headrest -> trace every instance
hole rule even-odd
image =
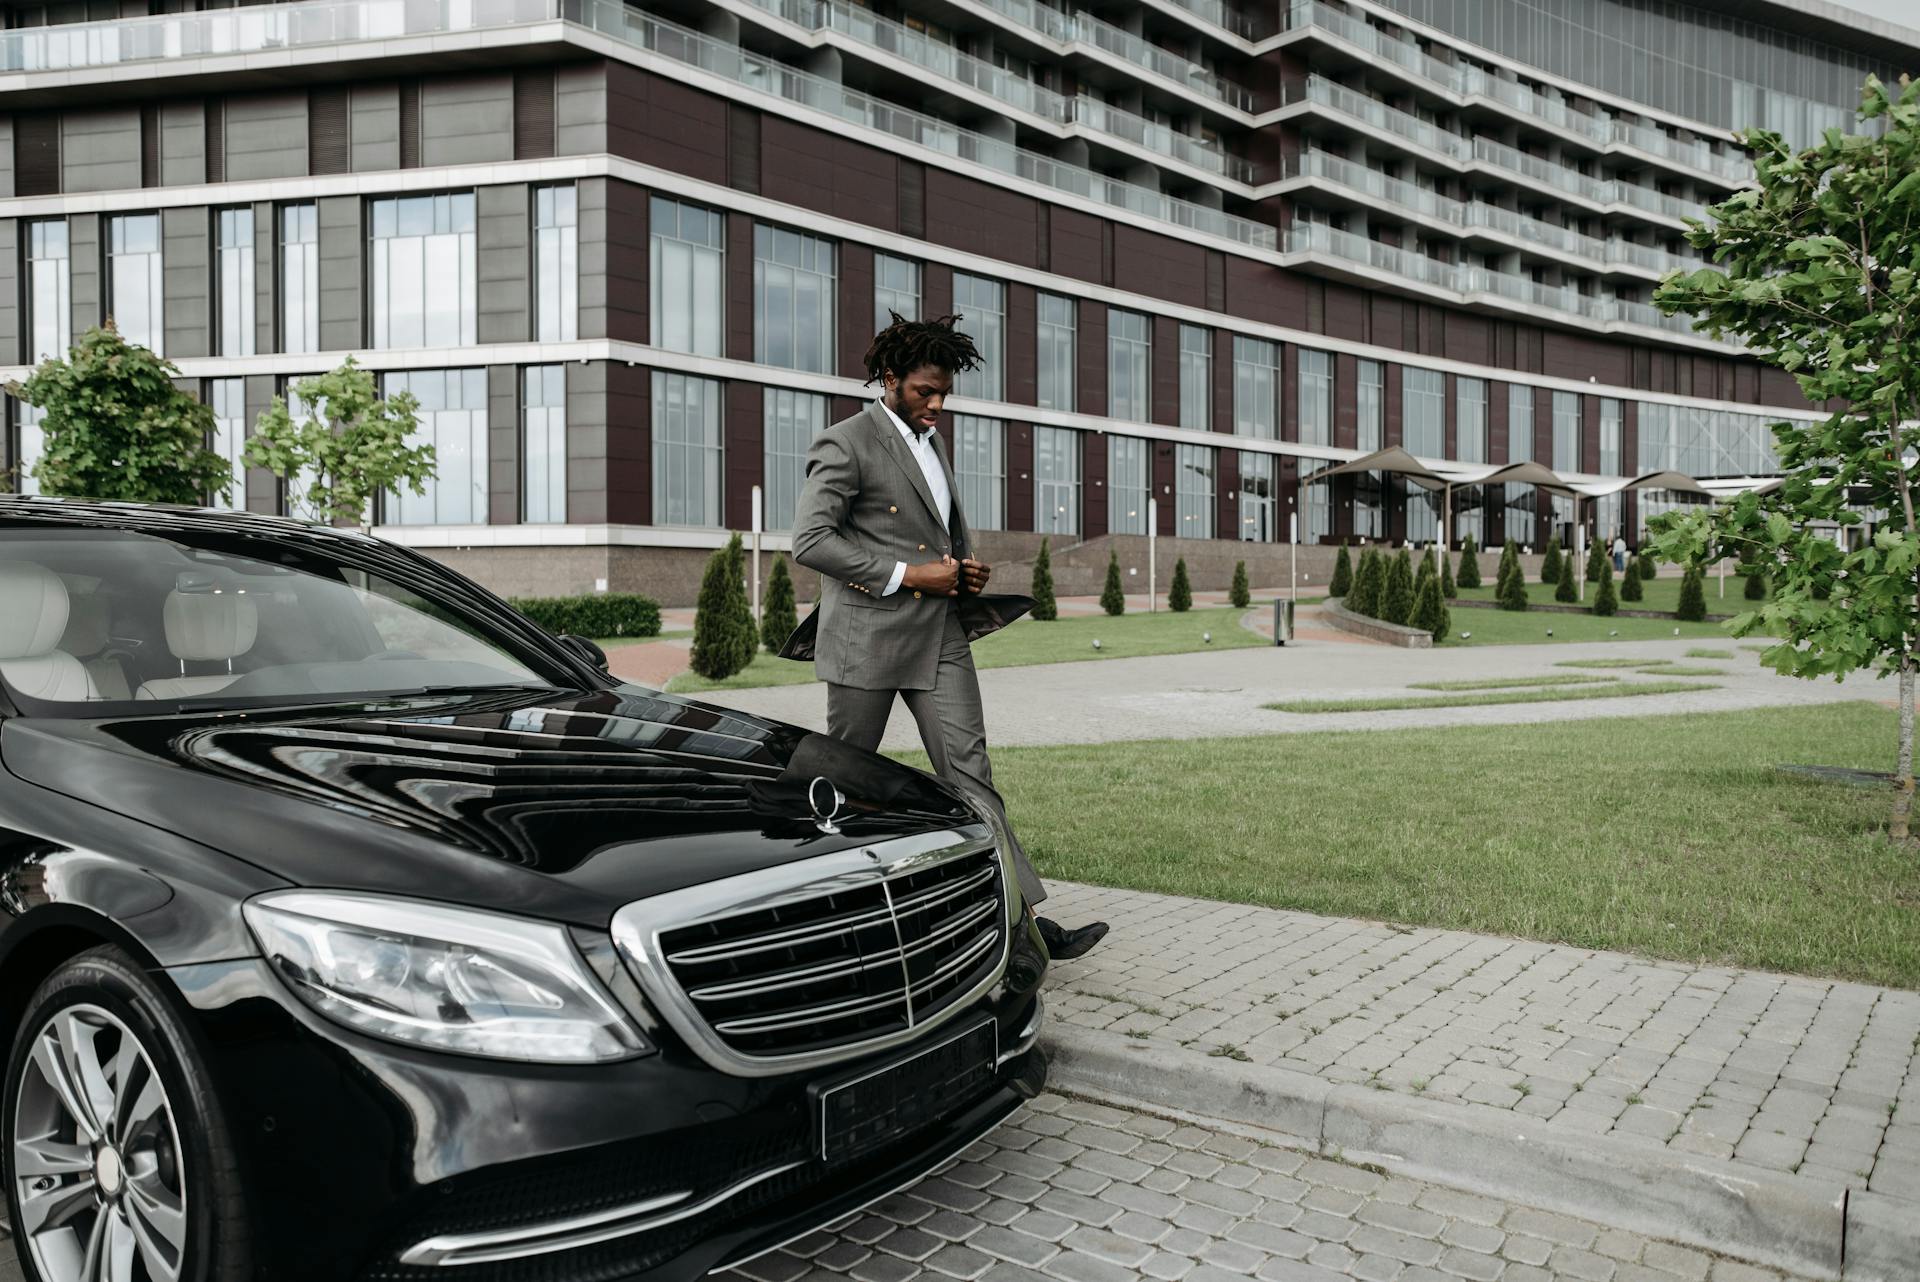
[[[69,594],[69,614],[64,636],[59,648],[77,657],[84,658],[92,656],[103,650],[108,645],[111,613],[105,597],[92,593],[77,595]]]
[[[55,651],[64,633],[70,612],[67,588],[58,576],[38,564],[27,562],[0,562],[0,660],[37,658]]]
[[[166,598],[163,614],[165,633],[170,652],[179,660],[228,660],[247,653],[256,639],[257,615],[253,602],[243,592],[227,589],[190,592],[173,591]]]

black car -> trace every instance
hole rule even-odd
[[[1045,955],[990,820],[933,777],[804,731],[614,681],[592,642],[550,636],[478,586],[423,557],[350,531],[211,510],[0,498],[0,1033],[8,1042],[0,1141],[13,1234],[26,1275],[49,1282],[265,1278],[511,1280],[687,1279],[771,1249],[901,1187],[966,1148],[1044,1083],[1038,1034]]]

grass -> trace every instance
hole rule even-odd
[[[1622,601],[1619,608],[1673,613],[1677,608],[1681,577],[1678,567],[1662,567],[1662,576],[1642,583],[1644,598],[1640,601]],[[1761,604],[1744,599],[1744,579],[1728,572],[1725,598],[1718,595],[1718,577],[1709,574],[1703,584],[1708,613],[1731,615],[1742,613]],[[1493,578],[1498,565],[1497,548],[1490,561],[1483,554],[1480,565],[1486,582],[1478,589],[1460,589],[1461,600],[1494,601]],[[1540,584],[1535,577],[1526,583],[1529,599],[1535,605],[1561,604],[1553,600],[1554,584]],[[1590,583],[1586,585],[1585,600],[1574,604],[1590,605],[1599,585]],[[1614,580],[1617,594],[1623,576],[1616,572]]]
[[[1334,700],[1299,700],[1270,703],[1261,706],[1276,711],[1299,714],[1366,712],[1533,703],[1581,701],[1594,699],[1675,693],[1715,689],[1713,685],[1693,682],[1655,681],[1567,689],[1559,688],[1460,694],[1438,698],[1416,697],[1389,697]]]
[[[1616,676],[1570,675],[1497,678],[1409,683],[1409,689],[1444,691],[1462,691],[1565,686],[1604,682],[1617,681]]]
[[[1736,657],[1735,653],[1731,650],[1695,647],[1685,651],[1685,657],[1689,658],[1706,659],[1730,660]]]
[[[1026,846],[1048,878],[1431,927],[1454,928],[1711,964],[1744,966],[1920,988],[1920,859],[1884,839],[1890,795],[1775,774],[1777,762],[1811,762],[1879,771],[1893,768],[1897,714],[1868,702],[1729,712],[1482,727],[1290,734],[1258,738],[997,749],[994,774]]]
[[[1594,658],[1574,660],[1558,661],[1553,666],[1565,668],[1594,669],[1638,669],[1649,665],[1653,661],[1643,658]]]
[[[1552,613],[1535,611],[1511,612],[1498,610],[1456,609],[1451,612],[1450,634],[1440,645],[1449,648],[1490,645],[1671,639],[1676,636],[1699,640],[1725,640],[1728,635],[1720,623],[1678,623],[1670,620]],[[1461,637],[1463,632],[1471,632],[1471,638]]]
[[[1022,620],[973,644],[975,664],[980,669],[1185,653],[1209,649],[1223,650],[1270,645],[1267,639],[1238,625],[1244,611],[1233,607],[1215,607],[1182,612],[1130,613],[1119,616],[1071,616],[1048,622]],[[669,691],[691,693],[711,690],[801,684],[815,680],[812,666],[761,654],[742,672],[717,683],[688,672],[671,679]],[[1102,643],[1098,652],[1092,648],[1095,639]]]
[[[1726,669],[1701,665],[1690,665],[1668,662],[1656,662],[1634,669],[1638,674],[1668,677],[1698,677],[1726,675]]]

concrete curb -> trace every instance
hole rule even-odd
[[[1376,619],[1358,614],[1344,607],[1342,599],[1329,597],[1321,604],[1321,620],[1331,627],[1376,641],[1405,648],[1433,648],[1432,634],[1425,630]]]
[[[1543,1122],[1507,1112],[1341,1084],[1292,1071],[1157,1047],[1108,1033],[1053,1021],[1042,1036],[1052,1060],[1052,1083],[1063,1090],[1259,1127],[1317,1151],[1404,1175],[1580,1217],[1747,1261],[1825,1279],[1840,1279],[1844,1257],[1848,1282],[1886,1282],[1911,1278],[1920,1250],[1920,1214],[1900,1200],[1849,1191],[1839,1184],[1681,1153],[1619,1136],[1561,1136]]]

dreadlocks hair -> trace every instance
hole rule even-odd
[[[960,315],[949,315],[923,321],[909,321],[890,309],[892,323],[876,334],[864,358],[869,384],[883,381],[888,371],[903,377],[925,364],[956,373],[972,370],[981,366],[983,361],[970,336],[955,329],[955,323],[963,319]]]

